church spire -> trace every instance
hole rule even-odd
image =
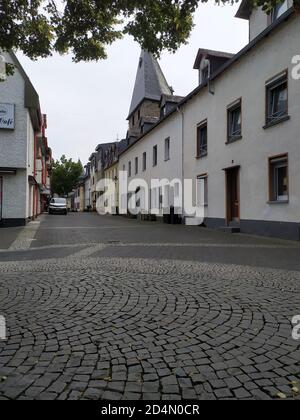
[[[166,80],[166,79],[158,62],[153,55],[146,51],[142,50],[139,62],[129,113],[128,120],[131,121],[130,125],[131,131],[137,131],[137,121],[144,117],[158,118],[160,114],[159,103],[161,99],[162,95],[172,95],[171,89]],[[148,103],[148,107],[142,106]]]

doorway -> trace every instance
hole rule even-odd
[[[227,218],[227,225],[234,224],[240,224],[240,167],[226,169],[226,184]]]

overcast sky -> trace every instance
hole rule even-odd
[[[55,158],[59,158],[63,154],[74,159],[81,158],[83,165],[87,162],[90,155],[99,143],[109,142],[126,137],[127,125],[126,118],[128,114],[138,63],[140,46],[128,37],[110,46],[108,50],[108,60],[95,63],[73,63],[70,56],[57,56],[36,62],[32,62],[20,54],[18,56],[39,94],[43,113],[48,114],[48,125],[47,136]],[[163,54],[160,63],[169,83],[175,90],[175,94],[186,95],[197,86],[198,76],[193,67],[198,48],[206,48],[236,53],[248,42],[248,22],[233,17],[239,5],[215,6],[211,0],[209,4],[200,6],[195,17],[196,26],[188,44],[179,49],[175,54]]]

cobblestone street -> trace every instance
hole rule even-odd
[[[300,313],[300,243],[210,231],[201,228],[144,223],[119,217],[102,217],[91,214],[71,214],[67,216],[43,216],[39,222],[13,234],[7,230],[0,230],[0,254],[0,314],[6,317],[8,337],[6,342],[0,341],[0,399],[178,400],[207,399],[300,399],[300,342],[292,339],[292,317]]]

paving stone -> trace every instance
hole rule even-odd
[[[7,315],[9,334],[8,341],[0,344],[0,399],[117,399],[205,399],[274,399],[276,391],[285,393],[289,399],[300,399],[300,395],[291,395],[291,382],[299,377],[299,344],[292,340],[290,320],[299,308],[300,279],[299,244],[268,239],[226,235],[208,230],[154,224],[139,226],[138,221],[85,214],[72,215],[61,223],[68,226],[68,235],[59,225],[60,218],[47,218],[43,229],[37,232],[34,251],[0,253],[0,310]],[[112,235],[123,236],[123,242],[109,244]],[[76,227],[78,219],[78,225],[88,223],[87,229]],[[112,224],[123,227],[119,229],[111,229]],[[75,247],[81,241],[87,246]],[[54,229],[47,229],[49,223]],[[6,231],[1,232],[1,240]]]

